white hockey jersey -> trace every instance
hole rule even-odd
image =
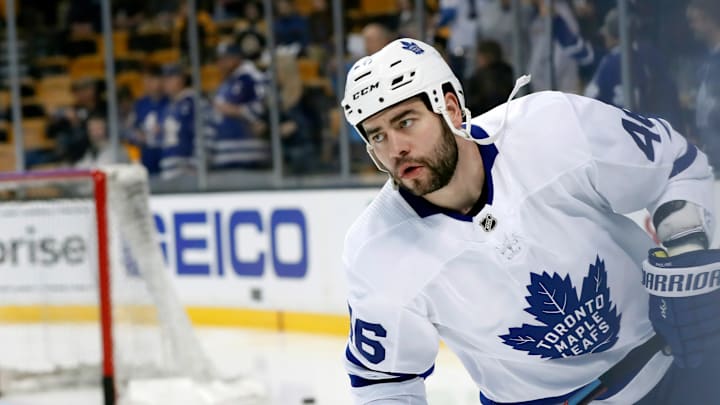
[[[346,236],[343,260],[350,289],[351,332],[345,358],[357,403],[425,404],[424,378],[432,372],[440,338],[459,357],[481,391],[482,403],[561,403],[568,394],[585,386],[655,334],[648,319],[648,296],[641,283],[641,263],[654,243],[643,230],[622,214],[647,208],[650,212],[666,201],[681,199],[712,209],[712,176],[706,157],[661,119],[649,119],[588,98],[555,92],[539,92],[511,102],[505,136],[496,144],[478,147],[486,171],[481,211],[472,217],[444,210],[387,183]],[[659,381],[673,360],[659,352],[627,384],[611,388],[600,404],[629,404],[639,399]],[[472,136],[483,137],[499,129],[507,103],[472,120]]]

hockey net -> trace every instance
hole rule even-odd
[[[127,388],[137,381],[159,381],[177,378],[208,383],[217,376],[195,336],[188,318],[179,301],[164,263],[163,254],[157,242],[153,218],[149,208],[147,174],[141,166],[119,165],[92,171],[70,171],[0,175],[0,346],[0,394],[21,391],[34,391],[102,384],[105,404],[125,403]],[[262,403],[262,392],[235,392],[235,403]]]

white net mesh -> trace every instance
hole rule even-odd
[[[0,284],[0,393],[21,390],[35,390],[91,384],[99,386],[102,373],[102,348],[100,334],[96,200],[91,177],[55,175],[41,180],[28,178],[0,179]],[[166,377],[186,377],[195,383],[210,383],[215,374],[192,330],[189,320],[177,297],[168,273],[165,268],[148,202],[147,174],[142,167],[124,165],[103,168],[107,180],[109,244],[115,381],[120,392],[132,380]]]

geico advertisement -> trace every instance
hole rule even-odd
[[[346,310],[345,299],[346,290],[341,265],[341,256],[345,233],[353,221],[373,198],[377,190],[342,190],[282,192],[260,192],[157,196],[150,199],[162,251],[169,269],[173,272],[180,298],[185,304],[230,307],[249,307],[345,314]]]
[[[0,291],[3,303],[21,304],[41,301],[52,302],[61,296],[64,303],[87,302],[94,292],[94,273],[90,270],[95,268],[94,209],[92,203],[79,201],[64,201],[62,202],[4,203],[0,204]]]

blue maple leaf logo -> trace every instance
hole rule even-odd
[[[567,274],[563,279],[557,274],[550,275],[546,271],[539,275],[531,272],[531,283],[527,287],[529,294],[525,299],[531,306],[524,309],[543,325],[524,324],[520,327],[511,327],[508,334],[499,336],[503,342],[517,350],[525,351],[532,355],[538,355],[542,358],[559,358],[605,351],[617,343],[621,315],[617,314],[617,309],[610,300],[610,292],[608,288],[604,261],[597,256],[595,264],[589,264],[588,276],[584,277],[580,297]]]
[[[403,47],[402,48],[410,51],[416,54],[421,54],[425,52],[421,47],[414,42],[410,41],[400,41]]]

